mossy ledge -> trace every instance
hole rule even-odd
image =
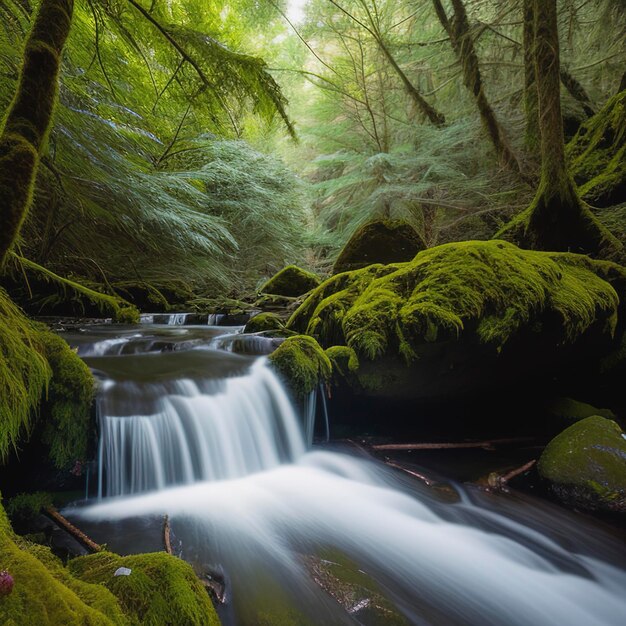
[[[572,425],[552,440],[545,449],[538,463],[538,469],[541,476],[549,482],[553,492],[564,502],[593,510],[599,509],[611,511],[626,512],[626,436],[616,422],[599,416],[591,416]]]
[[[288,265],[272,277],[261,287],[260,292],[263,294],[267,294],[291,297],[295,297],[300,296],[312,290],[320,284],[320,280],[318,276],[295,265]]]
[[[189,564],[182,560],[162,552],[121,557],[112,553],[104,551],[91,555],[77,558],[69,562],[69,571],[74,577],[88,583],[101,585],[111,592],[117,599],[129,623],[150,626],[176,625],[183,624],[191,626],[218,626],[220,622],[208,595]],[[114,576],[114,572],[120,567],[125,567],[131,570],[130,576]]]
[[[298,335],[286,339],[269,357],[270,362],[276,371],[284,378],[298,398],[303,398],[316,389],[319,384],[329,379],[332,372],[332,365],[327,355],[314,338],[304,335]]]
[[[522,335],[535,337],[540,346],[550,350],[573,344],[589,332],[611,344],[618,320],[619,297],[614,286],[623,291],[625,270],[616,264],[570,253],[552,253],[524,250],[504,241],[470,241],[444,245],[421,252],[411,262],[388,265],[375,265],[334,276],[315,289],[292,316],[287,325],[289,329],[316,337],[322,346],[344,345],[354,349],[360,363],[358,374],[365,388],[379,388],[392,383],[393,371],[415,365],[425,358],[435,359],[445,374],[458,365],[454,352],[464,341],[464,354],[458,357],[465,364],[472,353],[478,365],[485,354],[498,355]]]
[[[264,312],[253,316],[247,323],[244,329],[244,333],[254,333],[266,331],[283,330],[285,329],[284,324],[280,317],[277,314],[269,312]]]

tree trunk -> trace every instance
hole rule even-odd
[[[508,138],[486,96],[484,89],[477,55],[471,33],[465,5],[462,0],[452,0],[454,12],[452,19],[448,19],[440,0],[433,0],[436,13],[449,36],[453,48],[462,68],[464,85],[474,97],[484,127],[501,163],[523,176],[520,164],[510,145]]]
[[[499,234],[508,235],[522,245],[538,249],[564,251],[568,250],[596,255],[609,255],[621,248],[620,244],[595,218],[587,206],[581,200],[566,163],[560,93],[560,80],[559,44],[556,0],[534,0],[534,55],[538,102],[538,123],[540,138],[541,176],[536,196],[528,209]]]
[[[39,161],[51,124],[57,93],[62,50],[70,30],[73,7],[73,0],[42,0],[25,46],[23,63],[15,97],[9,108],[0,137],[0,234],[0,268],[4,265],[8,252],[17,238],[31,203]]]
[[[535,34],[534,0],[524,0],[523,7],[523,36],[524,58],[524,104],[526,121],[525,142],[527,149],[533,154],[538,152],[539,146],[539,131],[538,98],[536,81],[535,60],[534,56]]]

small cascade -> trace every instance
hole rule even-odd
[[[282,386],[264,361],[259,359],[250,369],[248,374],[223,380],[218,389],[208,389],[191,380],[181,380],[160,385],[162,391],[154,390],[159,384],[125,386],[110,382],[106,395],[115,398],[115,402],[107,402],[107,397],[101,398],[99,405],[100,436],[99,495],[115,496],[133,494],[203,480],[217,480],[241,477],[297,459],[306,451],[296,414]],[[159,399],[150,407],[150,413],[144,412],[148,394]],[[120,415],[119,405],[124,405],[131,413]],[[132,413],[133,407],[141,408],[142,412]]]
[[[217,313],[213,313],[208,315],[207,324],[210,326],[219,326],[222,320],[223,320],[225,316],[226,315]]]
[[[169,315],[168,323],[166,324],[171,325],[182,325],[186,324],[189,313],[178,313]]]

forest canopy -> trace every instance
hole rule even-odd
[[[26,258],[58,274],[119,295],[130,281],[201,296],[245,296],[287,263],[301,261],[322,271],[331,266],[342,246],[361,225],[379,218],[408,221],[428,246],[455,240],[490,238],[531,203],[539,180],[541,158],[538,131],[529,121],[534,100],[529,100],[528,27],[532,1],[428,0],[400,3],[385,0],[201,1],[79,0],[74,6],[69,37],[62,56],[58,102],[42,155],[31,207],[7,270],[19,279],[27,270],[18,258]],[[563,0],[556,3],[560,48],[559,85],[565,141],[570,141],[624,86],[626,6],[615,0]],[[19,79],[23,46],[38,6],[26,0],[14,0],[0,4],[0,106],[7,111]],[[565,152],[586,200],[600,207],[605,182],[595,184],[575,145]],[[597,214],[615,230],[620,208]],[[623,145],[623,113],[615,122],[616,144]],[[612,180],[620,180],[624,167],[613,164]],[[595,165],[594,176],[602,178],[604,169]]]

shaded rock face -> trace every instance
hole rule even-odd
[[[616,289],[624,289],[624,270],[616,265],[575,254],[528,251],[502,241],[451,243],[421,252],[410,263],[375,265],[334,276],[315,289],[288,321],[289,329],[316,337],[323,347],[346,346],[353,349],[359,364],[349,375],[351,389],[370,396],[422,399],[457,396],[509,386],[528,395],[536,381],[553,379],[555,372],[585,377],[596,371],[600,357],[614,349],[619,306]]]
[[[598,416],[591,416],[572,425],[552,440],[545,449],[539,461],[538,468],[540,475],[549,482],[552,490],[558,498],[567,503],[593,510],[600,510],[626,512],[626,435],[615,421]]]
[[[294,265],[289,265],[283,269],[270,279],[261,287],[260,292],[264,294],[269,294],[290,297],[297,297],[302,295],[317,287],[320,283],[320,279],[314,274],[298,267]]]
[[[426,248],[422,239],[412,226],[402,221],[393,221],[381,220],[371,222],[361,227],[351,238],[342,250],[334,265],[333,274],[359,269],[375,263],[385,264],[411,261],[416,254]]]

